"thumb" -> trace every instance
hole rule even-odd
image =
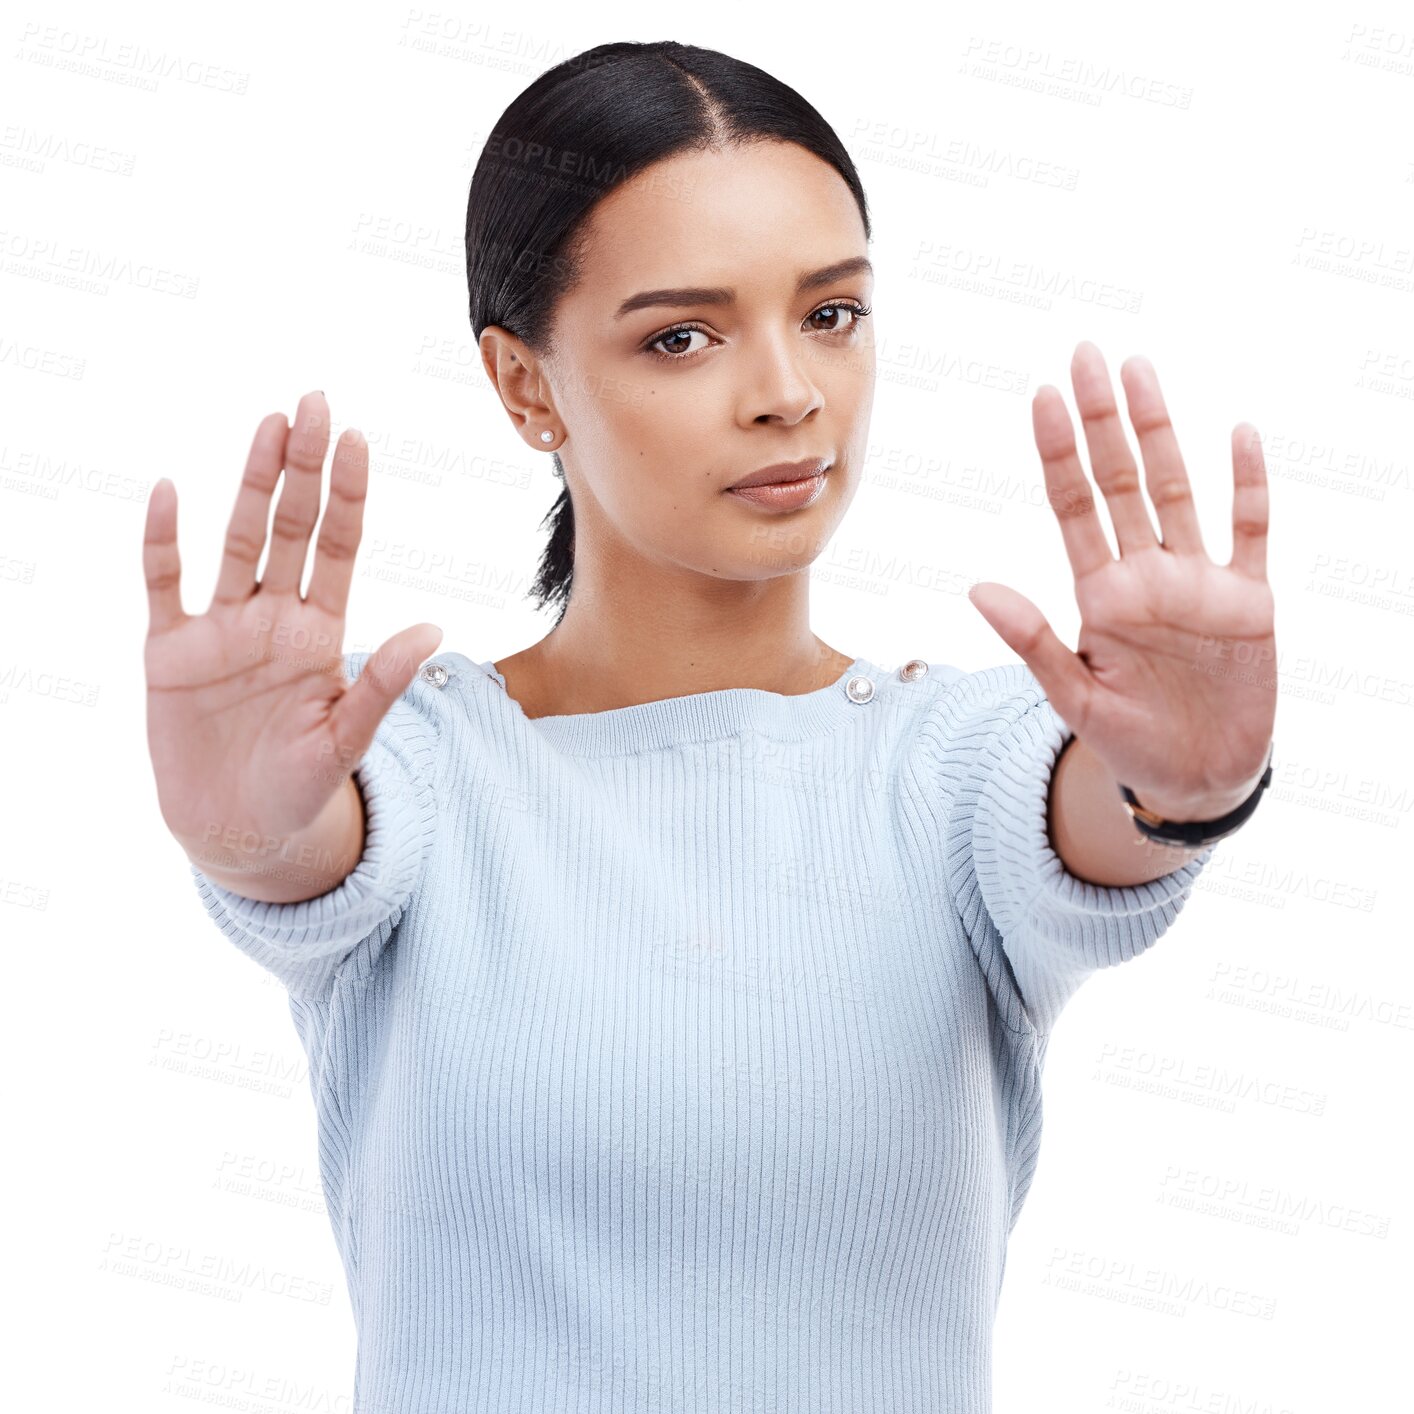
[[[379,725],[394,703],[406,690],[424,661],[435,652],[443,637],[442,630],[435,625],[425,623],[408,627],[387,640],[368,659],[358,677],[341,696],[332,714],[331,727],[341,761],[359,761],[371,743]]]
[[[1039,609],[1027,598],[1011,588],[995,582],[978,582],[968,592],[969,599],[1003,640],[1023,661],[1036,678],[1051,705],[1068,724],[1085,720],[1084,705],[1091,689],[1091,674],[1083,660],[1063,644]]]

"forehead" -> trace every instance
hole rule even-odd
[[[620,300],[643,288],[690,284],[734,286],[744,299],[754,291],[766,295],[793,292],[797,275],[868,251],[863,222],[853,195],[834,167],[794,143],[768,142],[720,150],[683,153],[655,164],[614,190],[597,205],[586,224],[585,274],[576,291],[584,301],[617,307]]]

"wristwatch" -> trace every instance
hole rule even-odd
[[[1216,841],[1234,832],[1255,810],[1261,796],[1269,784],[1272,776],[1273,741],[1269,747],[1266,767],[1257,785],[1247,799],[1226,815],[1212,821],[1169,821],[1140,805],[1135,795],[1128,787],[1121,784],[1119,788],[1125,804],[1137,828],[1147,836],[1161,842],[1193,846],[1202,846]]]

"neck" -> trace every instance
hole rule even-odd
[[[528,716],[598,711],[723,689],[749,687],[789,695],[810,692],[834,683],[854,658],[829,646],[804,625],[789,632],[752,631],[751,626],[700,635],[655,629],[651,623],[640,623],[631,635],[608,632],[602,620],[591,629],[583,612],[573,617],[570,609],[561,623],[540,642],[495,664],[506,680],[507,692],[520,703]]]

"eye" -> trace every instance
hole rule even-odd
[[[849,324],[843,326],[837,325],[822,331],[827,333],[846,332],[856,327],[861,320],[872,313],[872,307],[862,306],[852,302],[837,302],[819,307],[808,318],[813,319],[822,314],[836,314],[847,312],[853,316]]]
[[[681,341],[696,332],[707,338],[707,331],[696,324],[676,325],[652,337],[643,347],[643,351],[660,361],[671,362],[685,362],[703,352],[703,348],[694,349],[681,347]],[[831,302],[818,307],[806,317],[806,324],[822,315],[834,316],[835,322],[832,327],[815,326],[814,332],[830,335],[851,335],[862,320],[872,314],[872,306],[866,306],[852,300]],[[663,344],[672,344],[678,340],[678,346],[662,352],[657,346]],[[840,313],[848,313],[853,317],[846,323],[839,323]]]
[[[660,353],[655,346],[666,342],[680,340],[695,333],[705,335],[705,331],[695,326],[678,326],[652,339],[646,347],[659,357],[677,361],[691,356],[701,350],[687,349],[679,345],[666,352]]]

